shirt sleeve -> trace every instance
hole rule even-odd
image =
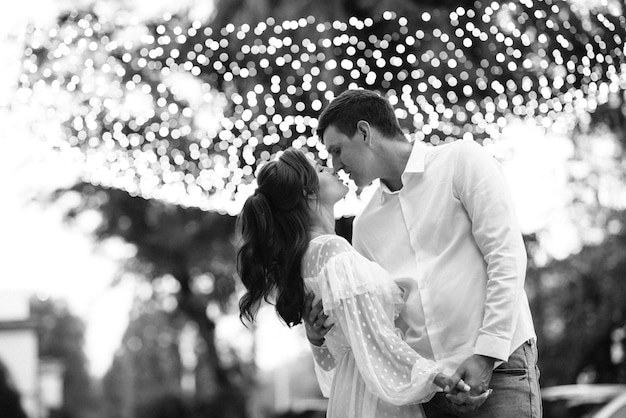
[[[392,293],[392,289],[399,290],[383,268],[360,255],[351,249],[328,260],[323,271],[321,285],[324,310],[336,318],[336,326],[340,327],[349,343],[358,369],[369,391],[386,402],[396,405],[427,402],[439,388],[432,381],[441,369],[435,362],[425,359],[409,347],[407,343],[398,335],[393,321],[395,309],[394,304],[400,293]]]
[[[479,331],[475,347],[475,353],[506,361],[510,352],[511,343],[520,308],[520,299],[523,295],[526,270],[527,256],[511,196],[503,174],[497,161],[478,144],[473,141],[464,141],[458,152],[454,180],[454,190],[467,212],[472,224],[472,233],[487,265],[487,281],[485,307],[482,325]]]

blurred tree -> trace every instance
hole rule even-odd
[[[113,366],[107,374],[104,380],[106,417],[145,417],[148,409],[156,407],[159,401],[167,399],[177,399],[182,402],[180,383],[182,374],[180,360],[178,353],[178,337],[182,323],[151,303],[135,304],[130,323],[115,357]],[[169,409],[164,407],[163,413]],[[177,417],[175,414],[166,416]]]
[[[626,283],[624,279],[626,275],[626,230],[622,228],[619,232],[612,234],[600,244],[586,246],[578,253],[563,260],[555,261],[543,267],[530,266],[528,279],[533,295],[533,312],[540,343],[540,361],[542,372],[542,385],[547,386],[580,382],[611,383],[626,383],[626,359],[624,355],[624,340],[613,336],[626,328]],[[613,212],[611,218],[624,226],[626,219],[626,212]],[[528,239],[529,251],[532,256],[536,243]]]
[[[165,203],[131,196],[125,191],[79,183],[69,190],[60,190],[55,198],[75,192],[80,198],[77,206],[67,212],[68,221],[74,219],[87,211],[95,211],[102,217],[95,234],[98,240],[105,241],[109,238],[120,238],[135,247],[136,253],[128,262],[124,270],[151,281],[162,304],[170,311],[182,313],[186,319],[195,323],[206,348],[204,353],[207,363],[211,393],[214,399],[243,393],[242,388],[236,385],[234,379],[220,361],[215,345],[215,321],[207,315],[207,306],[213,306],[222,311],[231,309],[236,285],[234,259],[234,217]],[[130,333],[151,332],[159,324],[150,324],[151,319],[164,321],[154,314],[135,321]],[[152,369],[149,362],[140,361],[132,367],[139,369],[146,366],[146,374]],[[144,384],[136,384],[149,396],[155,395]],[[146,340],[147,336],[142,342],[151,350],[155,342]],[[158,291],[166,280],[170,283],[165,291]],[[159,390],[163,390],[163,382],[156,378]],[[246,376],[237,383],[246,384]],[[178,357],[177,351],[172,351],[171,356]],[[143,359],[144,354],[132,358]],[[174,382],[180,386],[180,377]]]
[[[623,305],[626,289],[624,281],[626,214],[626,173],[623,169],[626,159],[620,128],[607,122],[603,117],[613,112],[605,109],[594,115],[595,122],[588,118],[581,120],[578,128],[572,136],[573,153],[567,165],[567,174],[569,200],[565,212],[573,221],[582,248],[564,259],[553,259],[541,245],[541,231],[526,237],[529,259],[527,286],[539,342],[543,386],[581,382],[626,383],[625,347],[623,334],[626,329],[626,313]]]
[[[128,373],[129,367],[127,360],[123,355],[116,354],[109,369],[103,378],[101,383],[102,387],[103,401],[103,415],[112,418],[127,418],[132,417],[133,411],[133,407],[129,398],[128,394],[132,393],[131,386],[132,380]]]
[[[192,340],[194,347],[182,347],[181,339],[188,319],[179,311],[164,308],[163,300],[158,296],[153,294],[147,299],[137,298],[134,305],[129,326],[123,338],[122,345],[117,352],[112,367],[104,378],[105,417],[132,418],[152,417],[173,418],[236,417],[245,416],[245,406],[240,395],[227,387],[215,386],[214,366],[206,363],[207,357],[200,348],[207,346]],[[191,382],[188,378],[181,356],[183,350],[192,350],[183,356],[202,357],[197,360],[198,365],[192,373]],[[239,390],[245,391],[243,387],[237,386]]]
[[[52,417],[61,418],[85,418],[98,417],[98,406],[95,390],[87,370],[87,362],[84,351],[84,340],[85,326],[81,319],[74,315],[63,302],[50,299],[42,300],[34,297],[31,301],[31,314],[33,321],[36,325],[40,358],[51,358],[59,361],[63,367],[63,404],[61,408],[52,412]]]

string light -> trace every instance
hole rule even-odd
[[[326,22],[311,16],[280,22],[271,17],[259,23],[215,29],[184,17],[167,15],[154,24],[123,29],[90,13],[74,13],[53,29],[30,28],[23,63],[20,96],[28,100],[48,93],[55,98],[49,109],[63,122],[62,142],[83,150],[86,179],[92,183],[122,188],[133,194],[234,214],[253,191],[255,168],[289,146],[306,150],[311,158],[328,159],[328,155],[315,134],[317,117],[324,105],[345,89],[361,87],[380,91],[393,103],[405,131],[414,138],[437,144],[464,138],[496,140],[510,118],[528,118],[547,128],[557,124],[572,127],[581,113],[588,112],[624,93],[626,85],[624,50],[626,23],[621,10],[578,13],[562,1],[476,2],[473,9],[459,7],[449,13],[434,9],[408,18],[390,10],[377,17]]]

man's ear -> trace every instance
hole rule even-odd
[[[372,137],[372,132],[370,124],[366,121],[365,120],[361,120],[357,122],[357,138],[363,141],[368,145],[372,144],[371,143]]]

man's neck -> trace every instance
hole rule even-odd
[[[413,144],[407,141],[399,141],[395,142],[388,142],[386,149],[385,164],[388,169],[386,174],[380,178],[381,182],[391,191],[396,191],[401,189],[403,185],[402,180],[402,175],[404,172],[412,151]]]

